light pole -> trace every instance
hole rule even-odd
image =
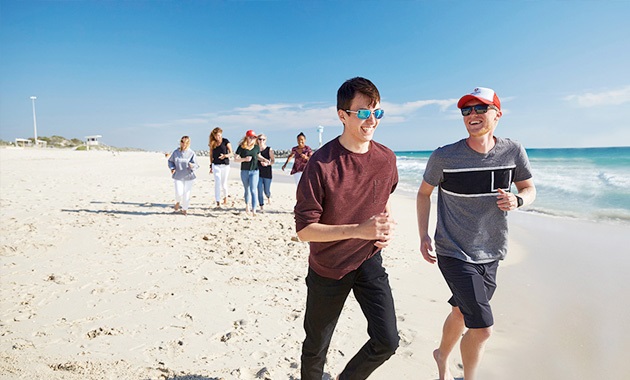
[[[320,125],[319,125],[317,129],[319,133],[319,146],[321,149],[322,145],[322,137],[324,129],[324,127]]]
[[[36,119],[35,104],[36,96],[31,96],[30,98],[32,101],[33,116],[34,128],[34,143],[36,147],[38,146],[37,131]]]

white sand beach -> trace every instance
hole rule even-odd
[[[287,173],[274,171],[272,204],[254,218],[243,213],[242,189],[237,166],[231,171],[230,192],[235,205],[217,209],[213,207],[214,182],[207,171],[208,157],[202,157],[188,216],[173,212],[174,190],[164,154],[140,152],[73,151],[54,149],[0,149],[0,379],[298,379],[308,253],[308,243],[291,241],[296,232],[293,219],[294,183]],[[625,359],[630,349],[630,313],[623,279],[630,273],[630,226],[547,217],[516,210],[510,216],[510,253],[498,272],[499,286],[493,302],[496,329],[488,344],[480,373],[481,379],[630,379]],[[396,192],[392,198],[393,214],[398,223],[395,239],[383,255],[395,298],[401,342],[398,352],[370,377],[375,380],[406,379],[434,380],[438,375],[431,354],[439,341],[442,323],[448,312],[448,290],[436,266],[424,262],[419,254],[414,197]],[[334,377],[367,338],[365,321],[356,302],[350,297],[342,314],[328,355],[327,374]],[[451,368],[460,379],[459,357],[454,355]]]

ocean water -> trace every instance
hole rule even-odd
[[[535,203],[523,210],[558,216],[594,220],[603,220],[630,224],[630,147],[611,147],[605,148],[531,149],[527,149],[533,173],[533,179],[537,189],[537,197]],[[398,160],[399,180],[398,190],[415,196],[420,183],[431,151],[396,152]]]

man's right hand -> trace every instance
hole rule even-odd
[[[387,213],[383,213],[373,216],[357,226],[359,238],[367,240],[377,240],[374,245],[380,248],[385,248],[389,243],[393,235],[396,224],[395,220]]]

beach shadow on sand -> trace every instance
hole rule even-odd
[[[165,377],[165,380],[222,380],[226,378],[222,377],[210,377],[199,375],[177,375],[173,376]],[[322,380],[333,380],[334,378],[333,376],[326,373]],[[290,376],[287,380],[298,380],[300,379]],[[142,380],[153,380],[148,378]],[[266,377],[257,377],[258,378],[268,378]]]
[[[61,209],[62,212],[75,213],[80,213],[82,212],[96,214],[134,215],[137,216],[160,215],[169,215],[182,214],[173,210],[173,204],[165,204],[145,202],[128,202],[124,201],[114,202],[90,201],[91,204],[107,204],[119,206],[129,206],[141,208],[146,208],[159,209],[156,211],[139,211],[131,210],[109,209]],[[196,214],[191,212],[187,216],[217,217],[216,215],[210,214]]]
[[[61,209],[62,212],[75,213],[109,214],[122,215],[149,216],[147,215],[176,215],[182,213],[178,211],[174,211],[172,204],[168,204],[145,202],[137,202],[119,201],[113,202],[91,201],[90,204],[101,205],[130,206],[136,208],[145,209],[141,211],[114,209]],[[236,215],[244,214],[244,209],[237,207],[195,207],[189,209],[188,217],[208,217],[215,218],[224,213],[232,213]],[[268,214],[273,215],[288,214],[292,214],[292,211],[272,210],[265,210],[257,214],[261,215]],[[153,212],[148,210],[153,208]]]
[[[220,380],[224,378],[222,377],[210,377],[198,375],[185,375],[177,376],[178,375],[170,377],[165,377],[166,380]],[[146,379],[143,380],[153,380],[148,378]]]
[[[62,212],[77,213],[85,212],[86,213],[98,214],[102,214],[131,215],[141,216],[154,215],[167,215],[180,214],[179,212],[175,212],[171,210],[158,212],[157,211],[153,212],[128,211],[120,210],[101,210],[79,209],[72,210],[70,209],[61,209]],[[186,216],[193,216],[216,217],[209,215],[196,215],[191,213]]]

